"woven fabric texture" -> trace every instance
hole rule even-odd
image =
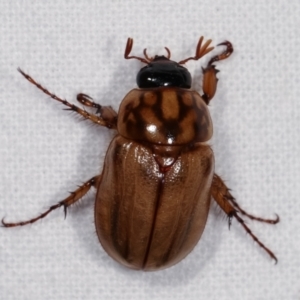
[[[104,251],[98,242],[93,221],[94,191],[69,210],[65,221],[62,209],[57,210],[38,223],[20,228],[8,229],[0,228],[0,298],[8,300],[17,299],[129,299],[133,300],[156,299],[223,299],[265,299],[300,299],[300,262],[299,247],[300,201],[300,151],[299,54],[300,2],[296,0],[286,1],[189,0],[103,1],[13,1],[3,0],[0,4],[0,89],[1,93],[0,128],[0,215],[7,221],[25,220],[34,216],[66,197],[82,183],[101,172],[104,156],[113,134],[105,128],[100,128],[67,111],[25,80],[17,71],[18,66],[51,91],[75,104],[77,93],[86,93],[103,105],[111,105],[117,110],[122,98],[135,86],[136,73],[144,65],[137,61],[122,59],[127,37],[134,37],[133,54],[140,55],[145,47],[150,55],[165,54],[165,45],[172,51],[172,59],[179,61],[194,54],[196,45],[200,36],[213,40],[213,46],[228,39],[234,46],[234,54],[227,60],[217,63],[219,82],[217,93],[209,106],[214,125],[214,135],[210,143],[214,149],[217,173],[224,179],[239,203],[244,209],[258,216],[273,218],[277,212],[282,222],[273,226],[247,220],[247,224],[265,245],[277,255],[279,261],[276,266],[266,253],[258,246],[235,220],[229,232],[226,217],[216,205],[212,205],[206,228],[200,241],[192,253],[176,266],[162,271],[145,273],[129,270],[114,262]],[[193,89],[201,90],[202,68],[213,54],[198,61],[186,63],[193,77]],[[222,49],[217,47],[213,53],[217,53]]]

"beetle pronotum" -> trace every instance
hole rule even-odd
[[[214,96],[217,86],[217,71],[213,63],[228,58],[234,50],[229,41],[218,44],[227,47],[221,54],[212,57],[203,71],[203,95],[191,90],[191,75],[183,65],[190,60],[198,60],[214,48],[210,47],[211,39],[204,43],[201,37],[196,48],[196,55],[177,62],[170,61],[171,51],[166,47],[167,56],[149,57],[145,48],[144,57],[130,56],[134,40],[128,38],[124,55],[125,59],[136,59],[146,64],[137,74],[137,88],[130,91],[123,100],[117,113],[109,106],[102,106],[94,102],[88,95],[78,94],[77,99],[80,103],[95,110],[94,115],[56,96],[43,87],[27,74],[18,69],[26,79],[50,97],[68,107],[68,109],[97,124],[115,130],[116,134],[107,151],[102,173],[90,179],[64,199],[33,219],[15,223],[2,222],[4,227],[15,227],[33,223],[45,217],[52,211],[62,206],[66,214],[67,208],[79,200],[94,186],[97,190],[95,204],[95,223],[97,235],[104,249],[110,256],[123,265],[132,269],[155,270],[172,266],[181,260],[192,250],[199,240],[206,223],[212,197],[228,217],[230,227],[232,218],[236,219],[253,239],[277,262],[276,256],[251,231],[241,216],[269,224],[279,223],[279,216],[274,219],[263,219],[249,214],[240,207],[220,177],[214,173],[214,158],[212,148],[206,143],[212,137],[212,123],[207,106]]]

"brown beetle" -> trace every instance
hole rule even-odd
[[[198,42],[195,56],[176,62],[170,60],[170,50],[166,48],[168,55],[150,58],[144,49],[144,57],[129,56],[133,43],[132,38],[128,39],[124,55],[125,59],[137,59],[146,64],[137,74],[137,84],[139,88],[131,90],[122,101],[118,114],[110,107],[104,107],[93,102],[91,97],[78,93],[77,100],[84,105],[96,109],[96,113],[92,114],[52,94],[19,68],[20,73],[29,81],[52,98],[67,106],[71,110],[99,125],[114,129],[118,132],[111,143],[107,152],[102,173],[90,179],[64,200],[53,206],[37,217],[27,221],[15,223],[8,223],[2,220],[3,227],[23,226],[43,218],[52,211],[63,206],[66,215],[67,208],[85,195],[92,186],[97,189],[95,205],[95,222],[97,234],[104,249],[110,256],[123,265],[133,269],[154,270],[170,267],[180,261],[195,247],[201,236],[207,220],[211,198],[215,200],[227,215],[230,226],[233,216],[237,220],[257,243],[277,262],[275,255],[257,239],[244,222],[240,215],[254,220],[272,224],[279,222],[278,216],[274,220],[258,218],[247,213],[239,206],[220,177],[214,173],[214,158],[212,148],[206,143],[212,136],[213,130],[210,116],[207,106],[215,93],[217,85],[217,71],[212,63],[228,58],[234,50],[229,41],[219,44],[227,47],[225,51],[211,59],[203,70],[203,92],[201,96],[195,91],[191,90],[191,74],[182,65],[190,60],[198,60],[212,50],[210,39],[202,45],[203,37]]]

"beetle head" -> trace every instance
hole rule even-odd
[[[171,54],[170,50],[166,46],[165,48],[167,52],[167,57],[161,56],[149,57],[145,48],[143,52],[144,57],[133,56],[129,56],[132,49],[133,43],[133,38],[128,38],[124,54],[124,59],[136,59],[146,64],[137,74],[137,84],[139,88],[146,88],[165,87],[170,86],[184,88],[190,88],[192,79],[190,73],[185,67],[181,66],[181,64],[185,63],[187,60],[178,63],[174,61],[170,60]]]
[[[146,88],[165,87],[170,86],[184,88],[190,88],[192,80],[189,72],[186,68],[164,56],[156,56],[149,61],[147,65],[138,72],[136,81],[139,88]]]
[[[171,86],[175,87],[186,88],[191,88],[191,76],[189,72],[185,67],[181,66],[190,60],[198,60],[205,55],[214,49],[214,47],[209,47],[211,40],[208,40],[202,45],[204,39],[202,35],[198,42],[196,49],[195,56],[189,57],[185,59],[178,62],[178,63],[170,60],[171,54],[170,50],[166,46],[165,48],[167,52],[167,57],[163,56],[156,56],[153,58],[147,55],[146,49],[144,49],[144,57],[133,56],[129,56],[132,49],[133,43],[133,38],[128,38],[124,54],[124,59],[136,59],[148,65],[141,69],[137,75],[137,83],[140,88],[151,88]],[[233,52],[231,51],[223,53],[224,58],[219,58],[219,55],[217,60],[223,59],[229,56]],[[225,42],[219,45],[227,45]],[[214,61],[216,60],[211,60],[209,65]]]

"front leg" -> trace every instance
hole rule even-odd
[[[96,109],[96,114],[100,114],[100,116],[106,123],[106,127],[116,129],[117,127],[117,114],[113,109],[111,106],[103,106],[99,104],[94,102],[92,98],[85,94],[81,93],[77,95],[77,101],[86,106],[89,107]]]
[[[228,187],[226,186],[221,177],[216,174],[214,174],[213,180],[211,188],[211,194],[213,198],[227,215],[229,219],[229,226],[230,228],[232,218],[234,218],[242,225],[245,230],[259,246],[263,248],[269,255],[277,264],[277,259],[273,252],[262,243],[252,232],[243,219],[239,214],[249,218],[249,219],[270,224],[275,224],[279,222],[279,217],[280,216],[276,215],[276,219],[266,219],[254,216],[248,213],[241,208],[236,201],[229,191]]]
[[[203,93],[202,97],[206,103],[207,104],[209,104],[210,100],[214,97],[217,87],[218,77],[217,79],[216,75],[219,71],[215,69],[215,65],[213,65],[213,63],[221,60],[226,59],[233,53],[233,48],[231,43],[227,41],[219,44],[218,45],[223,45],[227,47],[226,50],[219,55],[217,55],[211,58],[206,68],[202,68],[203,74],[203,86],[202,84]]]

